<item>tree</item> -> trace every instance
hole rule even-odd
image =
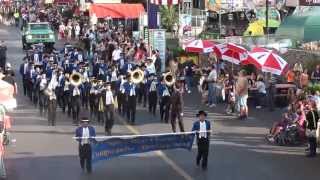
[[[169,31],[172,32],[173,29],[173,25],[176,23],[178,23],[179,17],[178,12],[176,6],[172,5],[170,6],[161,6],[160,10],[161,20],[161,25]]]

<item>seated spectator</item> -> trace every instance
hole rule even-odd
[[[258,92],[257,91],[256,98],[256,108],[259,109],[261,108],[261,102],[266,96],[266,87],[262,76],[259,75],[256,83],[256,87]]]

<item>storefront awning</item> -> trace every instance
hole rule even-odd
[[[123,18],[130,19],[139,18],[140,14],[144,12],[144,8],[142,4],[92,4],[89,9],[90,15],[91,16],[95,15],[98,18],[105,18],[109,17],[114,18]]]

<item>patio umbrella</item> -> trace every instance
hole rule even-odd
[[[243,47],[239,45],[232,43],[228,43],[226,47],[227,47],[227,49],[226,51],[222,53],[222,59],[237,65],[241,63],[241,62],[247,58],[247,56],[248,50]]]
[[[232,43],[227,43],[227,48],[235,52],[242,53],[246,53],[249,51],[247,49],[240,45],[239,45]]]
[[[273,51],[262,48],[255,48],[248,54],[248,58],[244,61],[241,63],[246,64],[251,64],[255,65],[258,69],[260,69],[264,72],[269,72],[273,74],[279,75],[283,74],[287,71],[288,65],[286,61],[278,55],[273,52]]]
[[[226,43],[221,43],[223,44],[218,44],[214,46],[213,51],[214,49],[214,52],[218,58],[222,58],[222,54],[228,50],[227,45]]]
[[[208,53],[212,52],[215,45],[216,44],[211,41],[207,40],[195,40],[191,42],[185,46],[185,51],[189,52],[198,53]]]
[[[245,52],[246,53],[241,53],[234,51],[230,49],[226,50],[222,55],[222,59],[226,61],[230,62],[234,64],[240,64],[243,60],[247,59],[247,53]]]

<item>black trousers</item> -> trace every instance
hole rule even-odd
[[[197,141],[198,148],[198,152],[196,160],[197,165],[199,165],[201,160],[202,160],[202,168],[207,168],[208,155],[209,151],[209,138],[199,138]]]
[[[161,98],[160,105],[160,111],[161,121],[163,121],[167,123],[168,123],[169,118],[170,102],[170,96],[165,96]]]
[[[89,98],[90,114],[90,118],[93,120],[95,118],[94,115],[95,117],[95,113],[97,110],[97,103],[95,102],[95,98],[97,98],[93,95],[90,95]]]
[[[146,105],[147,98],[147,94],[145,84],[141,83],[140,86],[140,88],[138,90],[138,102],[139,104],[143,103],[143,107],[147,106]]]
[[[44,93],[44,91],[40,91],[39,96],[39,107],[40,115],[43,115],[44,111],[46,111],[47,107],[47,97]]]
[[[148,93],[150,94],[148,96],[149,108],[149,112],[153,114],[154,115],[156,114],[157,98],[157,93],[156,91],[152,91]]]
[[[184,128],[183,119],[181,115],[181,111],[177,110],[173,108],[171,111],[171,121],[172,131],[175,132],[176,132],[176,119],[178,119],[178,124],[181,132],[184,132]]]
[[[310,154],[311,156],[315,156],[316,154],[317,145],[317,141],[316,137],[308,137],[309,146],[310,150]]]
[[[26,77],[23,77],[23,92],[26,97],[27,94],[28,80],[27,81]],[[25,76],[25,75],[24,74],[24,76]]]
[[[91,155],[92,152],[90,144],[86,144],[82,145],[79,145],[79,149],[80,165],[82,169],[84,169],[86,165],[87,172],[90,173],[92,172]]]
[[[72,105],[72,113],[73,123],[78,123],[79,121],[79,117],[81,102],[79,94],[78,96],[73,96],[71,99],[72,103],[71,101]]]
[[[127,96],[128,101],[127,106],[127,119],[133,123],[135,122],[136,105],[136,96]]]
[[[54,99],[50,100],[48,100],[48,125],[55,126],[56,122],[56,117],[57,101]]]
[[[32,101],[33,88],[33,84],[31,80],[29,78],[27,81],[27,94],[31,101]]]
[[[114,124],[114,105],[112,104],[108,105],[106,105],[105,108],[105,132],[109,134],[107,135],[111,135],[111,130]]]
[[[68,117],[69,115],[70,117],[72,108],[71,104],[70,95],[70,91],[68,90],[66,91],[64,91],[62,98],[62,110],[64,114],[66,111],[67,108]]]
[[[118,108],[118,112],[120,115],[124,115],[126,112],[126,95],[121,93],[120,91],[117,96]]]

